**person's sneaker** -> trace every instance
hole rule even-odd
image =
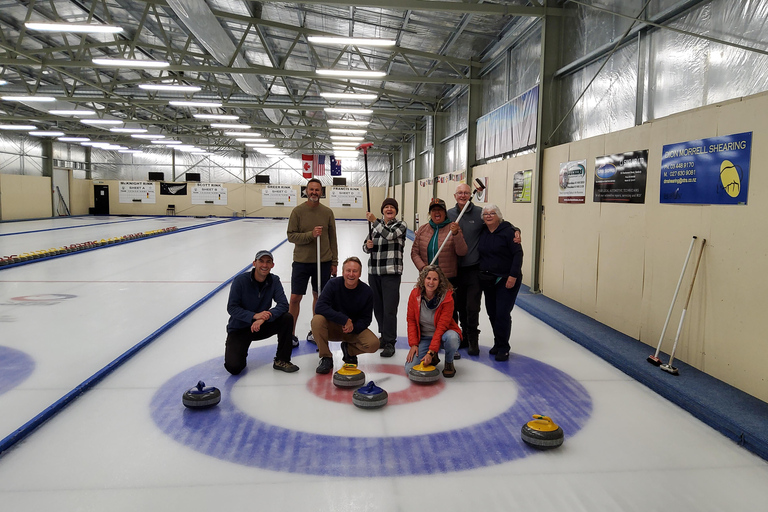
[[[316,369],[316,373],[321,374],[328,374],[333,368],[333,358],[329,357],[322,357]]]
[[[307,342],[314,344],[316,344],[312,331],[309,331],[306,338]]]
[[[341,342],[341,348],[343,355],[343,359],[344,363],[358,365],[358,360],[357,356],[350,355],[348,351],[348,342]]]
[[[275,359],[273,363],[273,369],[282,371],[288,373],[292,373],[298,371],[299,367],[295,365],[290,362],[283,361],[281,360]]]
[[[381,353],[380,354],[381,357],[392,357],[395,353],[395,349],[394,345],[390,343],[391,344],[386,344],[383,348]]]
[[[442,373],[445,378],[450,378],[454,377],[456,373],[455,369],[454,364],[453,362],[446,362],[443,369]]]
[[[295,348],[299,346],[299,341],[297,336],[293,335],[292,336],[292,347]]]

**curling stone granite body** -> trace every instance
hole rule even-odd
[[[365,383],[365,373],[358,369],[356,365],[345,364],[341,369],[334,373],[333,378],[333,382],[337,387],[346,388],[357,388],[361,386]]]
[[[435,366],[430,365],[424,366],[422,362],[410,369],[408,376],[411,381],[419,383],[432,383],[440,379],[440,373]]]
[[[212,407],[218,404],[221,399],[221,394],[220,390],[213,386],[206,387],[204,381],[199,381],[196,387],[194,387],[188,390],[183,394],[182,401],[183,405],[189,408],[198,409],[202,409]]]
[[[388,403],[388,393],[371,381],[366,385],[356,390],[353,394],[353,404],[359,408],[370,409],[374,409],[382,407]]]
[[[533,415],[534,420],[527,423],[521,428],[521,436],[523,441],[529,445],[541,449],[548,449],[558,447],[563,444],[564,438],[564,433],[561,427],[554,423],[549,417],[541,415]]]

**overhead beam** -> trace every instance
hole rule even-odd
[[[527,16],[542,17],[546,15],[557,14],[561,9],[538,7],[530,7],[514,5],[500,4],[453,2],[425,0],[381,0],[377,1],[355,0],[302,0],[302,4],[311,4],[378,8],[387,9],[394,9],[418,11],[435,11],[480,14],[491,14],[515,16]],[[264,3],[285,3],[280,0],[260,0]]]

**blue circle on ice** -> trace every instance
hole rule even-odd
[[[377,477],[445,473],[500,464],[540,452],[526,445],[521,438],[520,429],[534,414],[543,413],[556,419],[568,437],[575,435],[592,415],[592,400],[585,388],[571,376],[551,366],[531,358],[515,354],[506,362],[496,362],[485,356],[466,358],[486,365],[506,375],[516,383],[519,391],[515,403],[489,420],[466,427],[413,436],[367,437],[334,436],[290,429],[267,423],[240,410],[230,399],[238,377],[231,376],[224,370],[222,358],[216,358],[185,370],[164,383],[152,398],[151,416],[160,429],[177,441],[207,455],[239,464],[276,471],[343,477]],[[221,390],[222,399],[218,407],[203,411],[186,410],[180,403],[179,394],[202,376]],[[275,349],[274,344],[250,349],[248,363],[250,372],[271,364]],[[293,351],[295,355],[315,353],[315,345],[304,344]]]
[[[12,389],[17,386],[27,378],[33,371],[35,367],[35,361],[27,354],[18,350],[0,345],[0,395]]]

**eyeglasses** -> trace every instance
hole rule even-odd
[[[497,215],[496,212],[483,212],[482,216],[495,216]]]

